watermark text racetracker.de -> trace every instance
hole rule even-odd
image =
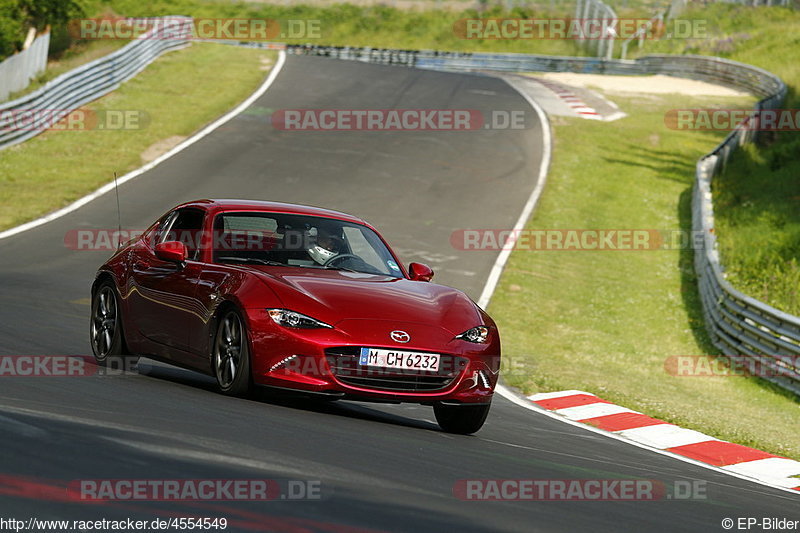
[[[800,109],[767,109],[763,110],[741,109],[673,109],[665,112],[664,121],[666,127],[675,130],[702,131],[731,131],[735,129],[754,131],[800,131]]]
[[[800,375],[800,355],[767,355],[763,356],[731,355],[717,357],[705,355],[674,355],[666,358],[664,362],[664,369],[667,374],[677,377],[705,377],[709,378],[728,377],[759,377],[764,378],[791,377]]]
[[[609,229],[461,229],[451,232],[450,243],[454,249],[466,251],[497,251],[507,249],[537,251],[645,251],[701,248],[704,236],[702,232],[675,230],[645,229]]]
[[[473,501],[645,501],[672,500],[703,500],[707,498],[705,480],[676,480],[670,484],[660,480],[650,479],[461,479],[453,485],[453,495],[460,500]]]
[[[488,130],[519,130],[526,129],[526,112],[522,110],[494,110],[487,112],[474,109],[281,109],[272,113],[270,120],[273,128],[286,131],[465,131]]]
[[[101,371],[106,371],[102,367],[98,367],[92,357],[71,355],[2,355],[0,359],[0,378],[15,377],[82,377],[95,376]]]
[[[536,40],[545,39],[574,40],[585,40],[628,39],[634,37],[644,39],[674,38],[679,39],[693,39],[708,38],[708,21],[701,19],[672,19],[665,22],[642,18],[491,18],[459,19],[453,26],[453,33],[457,38],[466,39]]]
[[[82,501],[271,501],[275,500],[294,501],[321,500],[329,495],[323,492],[321,480],[301,480],[245,479],[83,479],[70,482],[67,487],[67,492],[71,499]]]
[[[16,355],[0,355],[0,379],[7,378],[61,378],[116,377],[127,374],[136,374],[147,373],[148,365],[143,366],[134,358],[109,358],[104,365],[98,365],[93,356],[87,355],[58,355],[36,354],[30,355],[18,354]]]
[[[135,39],[164,40],[194,39],[205,40],[267,41],[278,39],[318,39],[322,37],[322,21],[318,19],[223,18],[217,18],[147,17],[134,18],[128,17],[77,18],[68,24],[68,30],[73,38],[83,40],[100,40],[104,39],[123,40]]]
[[[177,241],[192,249],[210,249],[216,251],[272,251],[279,247],[283,250],[306,250],[317,241],[315,236],[303,231],[285,231],[280,234],[273,231],[249,230],[228,231],[216,230],[212,231],[194,230],[172,230],[166,233],[152,232],[145,237],[145,241],[152,247],[158,242],[169,241]],[[146,230],[118,228],[109,229],[74,228],[67,231],[64,236],[64,246],[69,249],[79,251],[114,251],[123,245],[144,235]]]
[[[99,130],[114,131],[137,130],[146,128],[150,123],[150,115],[146,110],[132,109],[111,109],[97,110],[81,108],[76,109],[30,108],[0,109],[0,131],[41,131],[45,130],[62,131],[80,131]]]

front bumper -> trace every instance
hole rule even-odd
[[[497,382],[500,365],[500,345],[496,331],[492,332],[488,343],[479,345],[453,338],[453,334],[437,327],[423,324],[365,320],[349,320],[339,324],[333,329],[297,329],[277,326],[263,309],[253,309],[246,312],[251,341],[251,365],[254,382],[259,385],[326,395],[331,397],[377,401],[424,403],[437,402],[483,404],[490,402]],[[358,353],[361,347],[400,349],[405,351],[441,354],[439,371],[434,372],[364,368],[358,364]],[[397,329],[408,331],[413,339],[407,344],[392,343],[387,333]]]

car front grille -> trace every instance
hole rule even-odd
[[[427,371],[392,369],[369,367],[364,367],[359,364],[360,347],[349,346],[332,348],[325,350],[326,357],[332,372],[340,382],[347,385],[379,391],[400,392],[433,392],[447,388],[454,381],[467,365],[467,359],[443,353],[440,358],[439,370],[435,372]]]

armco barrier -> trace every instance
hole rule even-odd
[[[712,178],[722,172],[731,155],[740,145],[754,140],[757,132],[746,127],[732,131],[711,153],[697,161],[692,206],[692,222],[694,231],[703,232],[702,245],[695,250],[695,269],[707,328],[714,343],[725,355],[750,357],[759,361],[759,368],[771,369],[767,379],[796,394],[800,394],[800,317],[789,315],[739,292],[727,282],[720,262],[714,224],[711,185]],[[733,61],[713,57],[653,55],[631,60],[613,60],[584,57],[566,57],[514,54],[465,53],[418,50],[396,50],[308,45],[287,45],[287,53],[324,56],[342,59],[450,71],[572,72],[600,74],[660,74],[704,81],[746,91],[760,98],[753,111],[779,108],[786,96],[787,88],[777,76],[756,67]]]
[[[187,38],[183,37],[174,39],[152,38],[149,33],[141,36],[117,51],[59,76],[41,88],[18,99],[0,104],[0,149],[19,143],[41,133],[70,111],[115,89],[121,83],[131,78],[164,52],[182,47],[187,44]],[[163,31],[167,28],[179,28],[183,25],[191,25],[191,18],[169,17],[166,23],[154,31]],[[18,126],[28,115],[34,122],[23,127]],[[190,30],[181,30],[174,33],[183,36],[192,35]]]

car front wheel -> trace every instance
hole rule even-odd
[[[219,391],[225,394],[233,396],[243,396],[249,393],[251,386],[249,348],[245,324],[237,310],[228,310],[222,314],[219,321],[213,345],[212,360],[213,371],[217,381]]]
[[[484,424],[490,409],[490,404],[474,405],[453,405],[438,403],[434,405],[434,412],[437,422],[444,431],[457,434],[471,434],[477,432]]]
[[[116,289],[111,281],[104,281],[93,294],[91,311],[90,332],[90,339],[94,356],[98,365],[107,366],[121,362],[135,363],[138,357],[130,355],[127,350],[124,338],[122,319],[122,311]]]

